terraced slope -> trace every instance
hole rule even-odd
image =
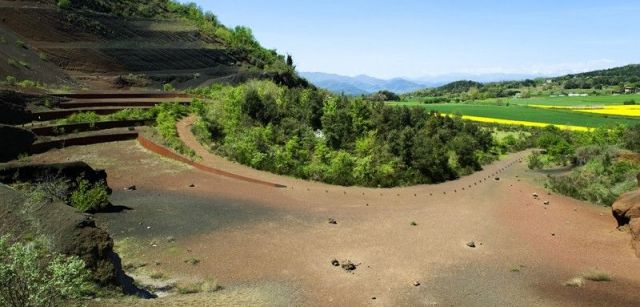
[[[17,41],[24,42],[23,54],[15,54],[16,61],[27,61],[31,67],[5,67],[0,64],[0,77],[11,75],[21,80],[30,78],[43,82],[52,82],[70,75],[84,86],[94,89],[116,87],[118,76],[132,74],[142,75],[152,86],[170,83],[179,88],[225,81],[242,81],[252,76],[247,70],[252,67],[238,51],[228,47],[220,38],[204,34],[190,21],[175,19],[162,19],[128,18],[85,10],[61,10],[55,5],[55,1],[0,1],[0,35],[5,38],[6,44],[0,44],[0,52],[10,47],[14,49]],[[62,68],[64,72],[37,68],[46,64]],[[28,50],[33,53],[30,57],[24,53]]]

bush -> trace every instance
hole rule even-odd
[[[8,75],[10,76],[6,76],[6,84],[10,86],[12,86],[16,85],[17,80],[16,77],[12,76]]]
[[[632,99],[633,100],[628,100],[623,102],[624,105],[636,105],[636,101]]]
[[[73,114],[66,118],[57,121],[56,123],[59,125],[64,125],[82,123],[88,123],[92,127],[98,122],[102,120],[101,116],[100,116],[94,112],[82,112]]]
[[[633,162],[619,159],[608,150],[601,150],[602,153],[592,158],[584,165],[573,170],[569,175],[549,177],[547,186],[554,191],[567,196],[601,205],[608,206],[612,205],[619,196],[634,189],[637,185],[635,181],[635,176],[640,170],[640,166],[637,162]]]
[[[62,9],[66,9],[70,8],[71,4],[71,1],[69,0],[58,0],[57,3],[58,8]]]
[[[79,179],[77,182],[77,188],[70,196],[70,205],[82,212],[86,212],[95,211],[104,208],[109,202],[108,192],[103,183],[90,184],[86,179]]]
[[[528,168],[532,170],[538,170],[543,168],[544,166],[540,153],[536,152],[533,152],[528,158]]]
[[[21,40],[16,40],[15,45],[20,48],[27,49],[29,48],[27,46],[26,43]]]
[[[172,84],[168,83],[163,85],[163,91],[166,92],[170,92],[175,91],[175,89]]]
[[[13,307],[32,306],[62,306],[65,300],[81,298],[92,291],[92,286],[89,280],[89,273],[85,267],[85,263],[77,257],[67,257],[47,251],[39,242],[26,244],[22,243],[10,244],[7,236],[0,237],[0,305]]]

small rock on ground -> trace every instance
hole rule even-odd
[[[473,241],[471,241],[466,244],[466,245],[471,248],[475,248],[476,247],[476,243]]]

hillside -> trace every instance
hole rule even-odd
[[[202,12],[196,5],[184,5],[168,0],[155,0],[133,1],[128,0],[106,1],[101,0],[81,1],[31,1],[0,1],[0,42],[0,53],[10,60],[0,63],[0,76],[4,82],[9,77],[18,81],[29,80],[52,86],[62,86],[100,88],[159,87],[168,82],[178,88],[206,85],[215,82],[236,83],[255,77],[272,79],[277,82],[289,85],[307,85],[295,73],[292,64],[274,50],[268,50],[260,46],[248,28],[242,27],[230,29],[220,24],[214,14]]]
[[[588,89],[593,88],[600,89],[609,86],[615,86],[622,87],[626,86],[635,87],[640,87],[640,64],[632,64],[626,66],[577,74],[572,74],[552,79],[555,81],[563,83],[565,89]]]
[[[484,83],[464,80],[452,82],[436,88],[419,90],[405,95],[406,97],[421,98],[426,98],[425,102],[438,102],[449,101],[458,102],[468,100],[514,97],[515,96],[524,98],[536,96],[563,95],[565,96],[570,93],[599,94],[625,93],[625,88],[633,92],[637,91],[640,87],[640,64],[634,64],[626,66],[577,74],[571,74],[554,78],[542,78]]]

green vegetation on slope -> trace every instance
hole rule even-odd
[[[220,86],[194,90],[196,94],[205,96],[214,103],[204,105],[199,114],[201,118],[193,129],[203,143],[210,144],[213,150],[238,162],[263,170],[341,185],[358,185],[376,187],[385,187],[439,182],[452,179],[479,169],[482,163],[495,159],[496,154],[491,151],[495,144],[490,131],[481,129],[475,124],[457,119],[432,114],[421,108],[399,108],[386,106],[382,103],[331,95],[323,91],[282,87],[268,81],[253,81],[238,87]]]
[[[472,100],[480,100],[494,98],[511,98],[517,96],[522,98],[537,97],[547,97],[551,95],[566,95],[570,93],[586,93],[593,95],[609,94],[623,91],[626,86],[635,90],[640,88],[640,65],[629,65],[627,66],[573,75],[568,75],[555,78],[538,78],[534,80],[510,81],[483,83],[469,81],[456,81],[437,88],[427,89],[404,95],[405,100],[418,100],[427,103],[450,102],[460,102]]]
[[[614,129],[599,129],[589,133],[580,133],[561,131],[550,127],[535,137],[533,143],[538,147],[545,150],[542,154],[536,153],[529,157],[529,167],[533,169],[550,168],[571,164],[573,168],[568,174],[556,176],[550,176],[547,185],[551,190],[565,195],[597,204],[609,206],[623,193],[633,190],[637,185],[635,177],[640,171],[640,146],[637,140],[640,139],[640,124],[629,127],[620,126]]]

